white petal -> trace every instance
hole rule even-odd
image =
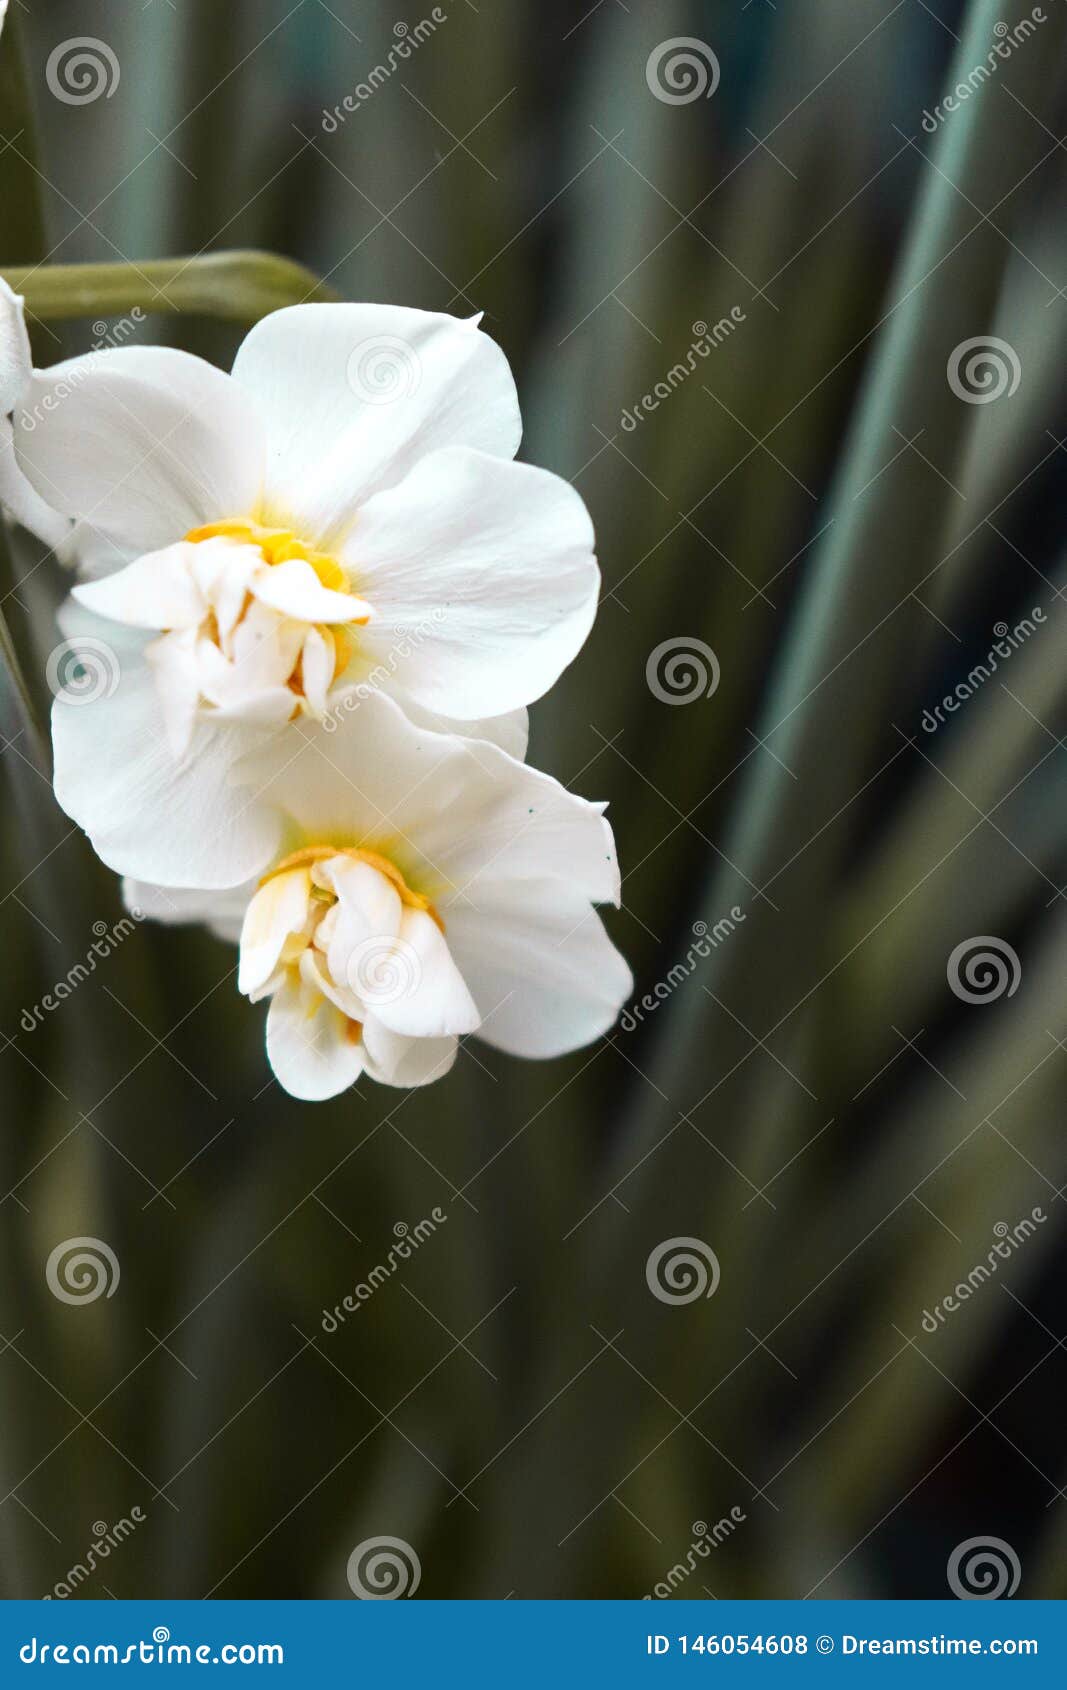
[[[71,526],[69,520],[48,506],[20,469],[14,450],[12,425],[8,417],[0,416],[0,508],[50,548],[58,550],[70,540]]]
[[[198,547],[190,543],[180,542],[157,551],[144,554],[129,565],[92,582],[84,583],[73,588],[73,597],[96,614],[136,628],[168,630],[194,628],[207,616],[208,606],[195,577],[193,566]]]
[[[170,925],[204,922],[217,936],[237,944],[249,900],[258,888],[255,881],[229,890],[206,892],[163,887],[126,877],[122,884],[123,900],[128,910],[138,919],[148,919]]]
[[[442,816],[428,817],[419,832],[420,849],[450,887],[468,897],[483,886],[526,879],[555,879],[592,903],[619,903],[620,881],[612,831],[603,814],[604,805],[579,798],[549,776],[507,758],[508,768],[498,763],[483,773],[479,789],[471,776],[471,789],[462,822]],[[475,746],[470,760],[486,764],[494,747]],[[455,892],[443,890],[438,908],[447,919]]]
[[[336,648],[332,638],[322,632],[316,627],[312,627],[307,633],[301,649],[300,668],[303,694],[313,715],[320,716],[326,713],[327,706],[327,696],[333,678],[336,661]]]
[[[437,733],[454,734],[465,738],[488,741],[521,762],[526,758],[529,735],[529,713],[525,707],[491,718],[463,721],[426,709],[405,693],[398,693],[397,699],[409,719],[418,727],[423,727]],[[343,696],[340,690],[335,695],[335,703]]]
[[[328,727],[293,724],[283,745],[252,752],[236,773],[296,821],[309,838],[343,838],[353,845],[391,839],[397,864],[415,890],[428,896],[446,918],[449,899],[478,881],[558,878],[593,902],[618,902],[619,876],[611,830],[600,806],[574,795],[549,776],[516,761],[494,745],[416,728],[393,699],[372,689],[354,699],[354,708],[335,712]]]
[[[268,431],[267,505],[273,519],[306,530],[322,544],[348,529],[357,507],[375,491],[398,482],[420,457],[444,445],[465,444],[506,459],[515,455],[521,434],[517,395],[504,353],[474,325],[445,315],[376,304],[306,304],[278,310],[255,325],[239,350],[232,374],[257,400]]]
[[[191,543],[191,570],[203,597],[214,608],[221,642],[226,642],[241,615],[255,575],[264,565],[260,548],[221,537]]]
[[[362,1024],[363,1008],[344,985],[339,985],[331,977],[320,953],[313,945],[303,949],[299,959],[299,968],[302,980],[331,1001],[349,1020]]]
[[[7,417],[30,382],[32,371],[31,350],[24,320],[23,301],[0,276],[0,508],[53,549],[62,545],[69,532],[70,524],[41,497],[19,468],[14,451],[12,426]]]
[[[275,972],[287,940],[305,927],[308,918],[311,889],[310,870],[305,867],[297,867],[271,877],[255,892],[248,905],[241,931],[238,988],[244,994],[256,992]]]
[[[316,877],[336,891],[339,902],[329,918],[328,964],[331,977],[345,987],[359,1007],[359,1016],[370,1015],[397,1033],[418,1037],[436,1037],[470,1032],[479,1025],[479,1013],[451,957],[443,935],[428,913],[403,906],[395,888],[383,874],[365,863],[339,857],[320,865]]]
[[[200,704],[200,681],[197,660],[197,634],[194,627],[178,632],[161,636],[144,647],[144,659],[154,678],[165,731],[172,756],[178,761],[189,752]]]
[[[404,1088],[412,1088],[431,1083],[447,1074],[455,1062],[458,1046],[457,1038],[408,1038],[391,1031],[372,1016],[363,1023],[363,1036],[365,1067],[368,1077],[378,1082]]]
[[[245,693],[254,693],[266,688],[286,687],[298,659],[305,634],[303,626],[281,618],[261,605],[253,603],[227,639],[225,653],[209,638],[201,639],[199,649],[204,695],[221,704],[237,702]],[[295,706],[296,698],[290,695],[290,704]]]
[[[516,883],[477,897],[475,908],[458,903],[449,919],[449,942],[485,1016],[478,1034],[490,1044],[522,1057],[553,1057],[586,1045],[610,1029],[633,989],[631,971],[607,935],[600,917],[583,901],[555,883]]]
[[[330,970],[335,979],[343,979],[367,1012],[387,1028],[410,1037],[438,1037],[472,1032],[480,1025],[481,1016],[450,953],[445,937],[428,913],[405,907],[401,913],[399,931],[394,937],[372,933],[350,944],[350,931],[339,921],[330,949]]]
[[[32,369],[30,347],[24,320],[22,297],[16,294],[0,276],[0,413],[10,413],[30,380]]]
[[[99,856],[115,871],[165,886],[229,888],[260,874],[277,851],[282,819],[251,790],[230,784],[231,768],[258,738],[253,729],[197,724],[188,760],[176,764],[168,746],[156,686],[142,653],[128,641],[111,640],[112,625],[82,614],[100,647],[112,651],[114,662],[102,662],[100,650],[91,647],[86,666],[101,682],[95,697],[83,691],[74,702],[57,695],[52,714],[56,798],[63,810],[87,832]]]
[[[297,704],[289,687],[270,687],[250,692],[234,693],[231,699],[218,698],[212,703],[207,721],[241,723],[264,728],[271,725],[281,727],[292,719]]]
[[[141,659],[145,643],[145,636],[143,631],[104,621],[68,595],[60,604],[56,612],[57,627],[73,647],[81,640],[106,639],[107,644],[115,653],[121,667]]]
[[[258,600],[285,615],[305,622],[344,623],[365,619],[371,614],[369,605],[353,594],[340,592],[325,587],[307,561],[292,559],[281,564],[264,566],[257,572],[250,588]]]
[[[334,943],[340,948],[331,951],[331,971],[339,981],[345,978],[347,953],[365,940],[392,939],[400,930],[402,907],[399,895],[394,885],[378,870],[366,863],[340,855],[316,865],[315,881],[333,891],[339,900],[332,923],[331,948]]]
[[[409,653],[396,664],[396,684],[423,706],[461,718],[491,717],[527,704],[544,694],[585,642],[595,614],[600,578],[593,551],[593,529],[582,499],[567,483],[546,471],[460,448],[437,452],[420,462],[400,485],[377,495],[363,508],[343,558],[375,612],[373,621],[360,635],[360,646],[370,662],[386,663],[398,649]]]
[[[167,347],[124,347],[92,353],[35,373],[14,414],[16,449],[21,466],[46,502],[67,515],[88,521],[97,533],[131,556],[171,544],[196,526],[245,514],[254,508],[261,489],[264,454],[262,433],[253,405],[234,381],[198,357]]]
[[[336,1095],[352,1085],[363,1069],[362,1046],[351,1034],[351,1025],[340,1011],[311,986],[301,980],[296,970],[290,970],[285,982],[271,999],[267,1017],[266,1040],[269,1062],[281,1086],[293,1097],[306,1101],[320,1101]]]

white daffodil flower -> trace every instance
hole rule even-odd
[[[0,507],[12,518],[54,548],[62,546],[70,531],[70,522],[51,507],[21,471],[15,457],[11,413],[26,393],[32,378],[31,350],[25,324],[23,299],[0,276]],[[3,20],[3,6],[0,0],[0,26]]]
[[[472,1032],[510,1054],[544,1059],[575,1049],[608,1031],[632,987],[631,975],[592,905],[620,898],[613,838],[601,805],[586,801],[492,745],[415,728],[391,699],[372,692],[332,737],[305,725],[288,729],[267,757],[256,751],[234,773],[245,785],[246,817],[261,841],[262,862],[244,890],[198,894],[127,880],[127,903],[162,921],[208,920],[218,932],[235,935],[241,905],[239,986],[253,1001],[268,998],[267,1052],[278,1081],[294,1096],[312,1101],[335,1095],[364,1074],[403,1088],[428,1083],[452,1067],[459,1036]],[[213,860],[209,840],[187,863],[193,873]],[[213,818],[203,815],[198,825],[210,833]]]
[[[109,349],[38,373],[15,418],[18,460],[39,489],[75,520],[75,545],[90,581],[74,590],[83,608],[140,633],[123,669],[148,666],[154,683],[148,691],[132,676],[127,690],[148,743],[163,729],[172,758],[185,756],[200,723],[280,724],[299,712],[321,717],[344,690],[362,682],[393,692],[414,711],[472,723],[513,713],[545,692],[578,651],[592,624],[599,584],[590,518],[578,493],[547,471],[512,462],[522,432],[516,392],[504,353],[472,322],[397,306],[312,304],[282,309],[262,320],[241,344],[230,376],[188,353],[162,347]],[[86,758],[95,755],[98,726],[84,714],[64,719]]]

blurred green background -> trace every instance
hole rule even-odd
[[[117,885],[53,805],[29,727],[9,713],[4,733],[0,1371],[0,1591],[42,1596],[84,1558],[100,1526],[146,1516],[76,1588],[77,1596],[349,1596],[348,1555],[368,1538],[401,1538],[422,1565],[418,1596],[770,1596],[946,1595],[952,1551],[973,1537],[1002,1539],[1021,1569],[1020,1596],[1067,1595],[1064,1490],[1064,974],[1063,363],[1067,302],[1062,1],[941,119],[923,120],[1031,9],[997,0],[648,0],[445,0],[442,20],[341,124],[323,121],[432,10],[323,0],[13,0],[32,111],[2,110],[0,263],[142,259],[254,245],[299,259],[347,297],[484,315],[515,369],[527,427],[522,455],[576,482],[596,520],[605,597],[588,647],[533,717],[532,759],[610,809],[624,872],[624,910],[609,924],[657,1009],[568,1061],[526,1065],[470,1043],[450,1078],[421,1095],[360,1086],[329,1106],[296,1105],[271,1082],[258,1011],[236,996],[232,952],[201,933],[136,928],[59,1009],[27,1030],[23,1016],[121,916]],[[3,609],[40,706],[63,572],[17,535]],[[71,1306],[49,1293],[44,1266],[59,1241],[103,1239],[122,1267],[114,1295]],[[49,91],[49,55],[77,35],[106,42],[121,72],[109,94],[73,105]],[[645,1277],[650,1252],[672,1239],[698,1239],[721,1269],[715,1295],[665,1302]],[[448,1221],[335,1333],[321,1319],[436,1207]],[[240,326],[159,313],[137,331],[229,363]],[[948,978],[957,946],[992,940],[1015,985],[962,997]],[[962,342],[996,336],[1006,387],[961,394],[947,372]],[[657,48],[680,37],[697,42],[711,91],[652,90]],[[100,324],[35,325],[40,363],[88,346]],[[988,678],[972,677],[998,635],[1044,613]],[[734,909],[733,932],[689,969],[694,922],[711,929]],[[682,380],[667,375],[722,318],[733,325]],[[654,652],[669,640],[696,654],[672,689]],[[971,673],[966,700],[930,732],[923,717]],[[989,1251],[1038,1207],[1044,1219],[1003,1257]],[[962,1280],[971,1294],[922,1325]]]

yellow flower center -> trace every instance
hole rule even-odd
[[[283,872],[341,856],[366,864],[384,876],[396,890],[403,906],[427,913],[443,934],[445,930],[443,921],[429,899],[409,886],[401,872],[390,859],[372,850],[360,847],[340,847],[333,845],[303,847],[285,856],[259,881],[261,886]]]
[[[268,564],[273,566],[296,559],[307,562],[325,588],[342,593],[352,593],[351,585],[347,574],[335,558],[310,547],[290,530],[282,528],[270,528],[248,520],[232,519],[206,525],[191,530],[185,535],[186,542],[195,543],[214,538],[226,538],[257,547]],[[366,617],[353,619],[365,623]]]
[[[256,547],[268,565],[275,566],[296,559],[307,563],[326,589],[354,596],[350,579],[341,565],[332,555],[313,549],[288,529],[269,527],[246,519],[228,519],[191,529],[184,537],[187,542],[196,543],[220,537]],[[352,643],[341,624],[315,624],[334,649],[334,675],[341,674],[352,658]],[[299,697],[304,696],[301,667],[299,661],[288,684]],[[364,626],[369,618],[365,615],[353,616],[351,625]]]

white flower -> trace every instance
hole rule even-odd
[[[70,523],[52,509],[21,471],[16,460],[10,414],[27,391],[32,377],[31,352],[24,319],[24,302],[0,276],[0,508],[52,547],[60,546],[69,533]],[[4,4],[0,0],[0,23],[2,27]]]
[[[145,739],[157,738],[161,718],[174,757],[188,752],[199,722],[280,724],[299,711],[320,717],[343,689],[369,681],[419,709],[467,723],[511,713],[545,693],[583,643],[593,619],[599,580],[588,513],[576,491],[547,471],[511,462],[521,435],[516,391],[503,352],[472,323],[437,314],[380,305],[301,305],[277,311],[250,331],[228,376],[192,355],[162,347],[110,349],[37,373],[15,417],[17,450],[26,474],[76,522],[75,543],[91,581],[74,590],[84,608],[139,632],[127,662],[149,665],[155,686],[132,688]],[[97,728],[84,713],[66,718],[67,731],[81,734],[79,756],[92,757]],[[374,350],[395,360],[399,384],[383,404]]]
[[[394,1086],[418,1086],[448,1072],[460,1034],[473,1032],[504,1051],[527,1057],[551,1057],[588,1043],[610,1028],[632,985],[629,969],[607,936],[593,903],[618,901],[619,883],[612,836],[601,805],[589,803],[490,744],[415,728],[392,700],[371,692],[333,736],[299,724],[244,761],[235,774],[248,785],[246,817],[260,839],[261,861],[244,892],[192,893],[127,881],[128,903],[163,921],[209,920],[219,932],[235,933],[237,908],[247,904],[240,930],[239,986],[253,1001],[268,997],[267,1051],[278,1080],[295,1097],[320,1100],[345,1089],[362,1073]],[[189,869],[213,860],[210,841]],[[199,825],[209,835],[213,818],[202,814]]]

